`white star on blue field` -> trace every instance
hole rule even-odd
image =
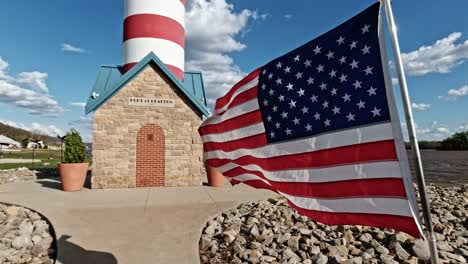
[[[73,126],[81,131],[86,142],[90,142],[92,131],[92,116],[84,116],[84,106],[101,64],[122,64],[122,52],[123,0],[41,1],[1,1],[0,32],[0,122],[28,129],[37,129],[49,134],[63,133]],[[209,106],[247,73],[325,33],[372,5],[376,1],[314,1],[188,0],[186,20],[186,69],[203,71]],[[419,139],[440,140],[460,130],[468,130],[468,26],[465,12],[468,8],[467,0],[439,1],[412,1],[394,0],[393,5],[415,118]],[[378,105],[370,106],[366,98],[379,95],[379,87],[369,84],[369,78],[379,72],[374,64],[364,63],[361,57],[371,54],[376,48],[342,33],[333,42],[334,48],[327,46],[313,46],[310,54],[321,53],[323,59],[338,64],[346,64],[349,72],[359,72],[359,76],[352,76],[323,63],[316,63],[313,59],[295,55],[291,59],[305,68],[314,70],[318,75],[314,77],[299,69],[290,62],[278,61],[273,66],[282,63],[273,75],[280,73],[289,77],[272,76],[273,83],[279,82],[288,91],[295,94],[270,95],[282,105],[270,105],[272,125],[289,108],[296,106],[295,115],[287,113],[292,127],[282,129],[281,133],[295,133],[293,126],[301,127],[303,133],[313,131],[318,124],[313,123],[317,117],[325,125],[334,126],[338,122],[357,122],[365,111],[371,116],[385,116],[384,109]],[[304,86],[314,83],[324,94],[309,94],[308,90],[300,87],[290,87],[288,78],[300,79]],[[296,98],[307,97],[309,103],[327,107],[330,116],[312,114],[310,105],[300,104]],[[333,82],[345,82],[363,94],[343,93]],[[356,56],[347,56],[338,47],[345,47],[356,52]],[[367,34],[374,28],[363,25],[359,34]],[[307,121],[298,115],[304,112],[311,114]],[[395,86],[397,98],[399,87]],[[265,96],[270,96],[267,88]]]

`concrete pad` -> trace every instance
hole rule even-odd
[[[260,200],[275,196],[272,192],[254,189],[247,186],[213,188],[204,186],[185,188],[154,188],[93,190],[85,189],[81,192],[65,193],[60,190],[60,182],[52,180],[40,180],[38,181],[0,185],[0,201],[27,206],[44,214],[53,223],[58,239],[58,263],[65,264],[85,263],[89,264],[144,263],[199,263],[198,240],[205,222],[222,211],[236,206],[242,202]]]

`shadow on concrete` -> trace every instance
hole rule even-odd
[[[42,174],[42,176],[39,171],[37,174],[37,178],[36,182],[40,184],[44,187],[54,189],[61,190],[62,188],[61,182],[59,177],[58,176],[48,177],[46,175]],[[91,179],[92,175],[90,170],[89,169],[85,180],[84,187],[85,188],[91,189]]]
[[[58,256],[57,260],[61,263],[66,264],[117,264],[118,262],[116,258],[113,254],[107,252],[103,252],[84,249],[84,248],[72,242],[67,240],[71,237],[67,235],[63,235],[58,239],[57,244],[58,252]]]

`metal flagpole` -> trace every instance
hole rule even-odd
[[[431,264],[439,264],[436,240],[434,234],[430,210],[429,202],[427,194],[425,180],[419,148],[415,130],[414,122],[411,107],[405,74],[401,57],[397,33],[392,10],[390,0],[381,0],[385,8],[386,16],[388,24],[396,66],[403,102],[407,126],[415,165],[417,182],[424,216],[424,221],[429,237],[429,247],[431,255]]]

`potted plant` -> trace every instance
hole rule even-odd
[[[213,167],[212,167],[205,163],[205,166],[207,175],[208,185],[212,187],[223,187],[225,182],[224,176],[223,176],[219,170]]]
[[[65,140],[64,162],[58,164],[58,168],[62,184],[63,191],[80,191],[83,187],[87,176],[88,164],[85,160],[86,154],[86,148],[78,131],[71,129],[67,134]]]

